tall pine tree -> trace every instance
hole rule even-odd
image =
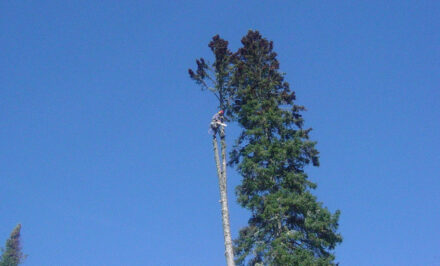
[[[14,229],[11,234],[9,239],[6,242],[6,247],[4,251],[0,260],[0,266],[16,266],[20,264],[24,259],[24,255],[21,250],[21,242],[20,238],[21,224],[18,224]]]
[[[273,50],[273,43],[263,38],[258,31],[250,31],[242,40],[242,47],[234,55],[234,70],[231,86],[233,92],[232,115],[243,129],[231,154],[231,164],[235,166],[243,178],[236,191],[239,204],[252,212],[247,227],[240,230],[239,236],[235,243],[236,262],[241,265],[334,265],[334,258],[332,251],[342,240],[341,235],[337,233],[339,210],[333,214],[318,201],[311,191],[317,186],[307,178],[305,167],[310,164],[319,166],[318,153],[314,142],[309,139],[310,129],[303,129],[303,119],[301,113],[305,108],[295,103],[295,95],[279,70],[279,63]]]
[[[210,90],[218,98],[219,104],[219,108],[230,114],[230,101],[233,94],[230,87],[231,73],[231,57],[232,53],[228,50],[228,42],[215,35],[209,45],[215,57],[214,63],[210,65],[202,58],[196,60],[197,68],[195,72],[191,69],[188,71],[191,78],[204,89]],[[221,147],[221,161],[220,159],[216,132],[214,132],[212,142],[218,177],[219,182],[220,198],[224,236],[225,252],[226,261],[228,266],[235,266],[232,240],[230,228],[228,203],[227,194],[226,154],[226,149],[225,130],[224,126],[220,126],[219,131]]]

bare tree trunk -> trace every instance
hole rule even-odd
[[[229,216],[227,197],[226,174],[226,144],[225,140],[224,127],[220,128],[221,145],[222,151],[221,150],[222,158],[222,164],[220,164],[220,160],[218,150],[218,145],[216,135],[216,133],[213,137],[213,145],[217,170],[221,200],[220,200],[222,212],[222,218],[224,235],[225,249],[225,254],[227,266],[235,266],[232,242],[230,229]]]

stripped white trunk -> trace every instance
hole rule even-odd
[[[220,161],[218,150],[218,145],[216,135],[213,136],[213,145],[219,183],[220,194],[221,200],[220,199],[222,214],[222,218],[224,235],[225,253],[226,261],[228,266],[235,266],[232,242],[230,229],[229,216],[227,197],[226,166],[226,144],[225,140],[224,127],[220,128],[221,145],[222,151],[221,150],[222,158],[222,164]]]

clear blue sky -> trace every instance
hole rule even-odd
[[[283,72],[297,94],[298,103],[307,106],[306,125],[315,129],[312,135],[321,153],[321,167],[307,170],[311,177],[319,185],[315,195],[331,210],[341,209],[340,230],[345,240],[336,250],[337,261],[344,265],[440,265],[440,74],[440,1],[433,1],[151,1],[4,1],[0,2],[0,239],[2,245],[15,225],[22,222],[24,252],[30,255],[24,265],[223,265],[225,261],[217,182],[210,138],[207,131],[210,118],[216,110],[215,97],[202,91],[188,78],[187,69],[194,66],[194,59],[201,56],[211,58],[207,45],[212,35],[219,34],[230,42],[232,50],[239,47],[241,38],[250,29],[257,29],[266,37],[274,41]],[[234,188],[241,178],[229,168],[229,191],[233,237],[247,221],[248,214],[235,203]],[[239,129],[230,124],[228,142]]]

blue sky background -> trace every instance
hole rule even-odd
[[[216,110],[216,99],[207,92],[203,92],[188,78],[187,71],[197,57],[212,58],[207,45],[213,35],[218,34],[229,41],[232,49],[239,48],[241,38],[250,29],[258,29],[267,38],[274,41],[282,69],[297,94],[298,103],[307,106],[306,125],[315,128],[312,135],[321,153],[321,167],[307,170],[312,179],[318,183],[317,196],[331,210],[341,209],[340,230],[345,240],[336,250],[337,261],[344,265],[440,265],[440,124],[440,1],[211,1],[0,1],[0,244],[4,242],[15,225],[21,223],[24,250],[29,256],[24,265],[220,265],[225,263],[218,188],[210,138],[207,131],[210,118]],[[233,236],[246,222],[249,214],[235,203],[234,188],[241,178],[229,168],[229,193]],[[230,145],[239,128],[230,124],[228,140]]]

